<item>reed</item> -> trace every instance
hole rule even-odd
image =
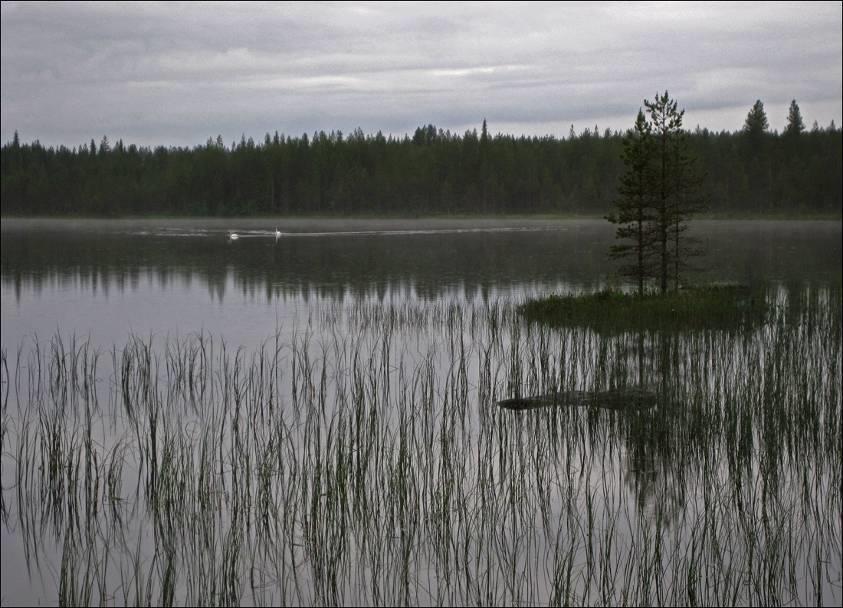
[[[56,334],[47,344],[34,340],[0,359],[3,559],[26,562],[31,590],[4,585],[4,602],[23,597],[67,605],[128,604],[197,605],[635,604],[750,605],[840,603],[843,435],[841,428],[841,292],[837,287],[794,291],[779,289],[764,294],[765,319],[739,330],[715,329],[597,331],[587,324],[559,329],[523,322],[513,302],[471,306],[432,304],[334,307],[309,320],[286,341],[276,333],[255,350],[241,349],[206,334],[166,339],[134,338],[102,351],[88,341]],[[512,411],[498,407],[498,401],[541,395],[608,395],[634,406],[644,387],[654,400],[651,407],[603,407],[592,399],[571,406]]]

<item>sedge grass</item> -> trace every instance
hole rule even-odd
[[[29,581],[3,581],[7,600],[81,604],[240,605],[594,604],[809,605],[841,601],[841,330],[839,289],[767,293],[768,319],[742,332],[716,330],[596,332],[589,325],[557,329],[523,323],[509,303],[481,307],[356,307],[333,311],[286,338],[272,335],[258,350],[238,349],[206,334],[164,341],[139,337],[109,348],[59,336],[2,353],[2,447],[3,563],[26,563]],[[509,411],[497,407],[498,400],[539,394],[621,392],[645,385],[658,394],[656,407],[639,409],[561,408]]]

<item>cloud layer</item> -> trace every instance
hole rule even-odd
[[[667,88],[686,110],[687,124],[737,130],[757,97],[764,101],[772,127],[782,129],[790,100],[796,97],[808,122],[842,121],[841,3],[756,5],[752,4],[464,4],[385,5],[381,3],[344,4],[172,4],[35,4],[2,3],[2,140],[7,142],[16,128],[23,139],[72,145],[105,135],[145,144],[198,144],[219,133],[229,142],[243,134],[257,138],[276,130],[290,134],[335,129],[402,134],[425,122],[458,131],[477,126],[485,116],[493,132],[566,135],[570,126],[626,129],[643,100]]]

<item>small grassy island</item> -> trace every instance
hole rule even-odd
[[[695,157],[689,149],[687,135],[682,126],[684,113],[666,91],[652,100],[643,100],[646,111],[639,109],[634,126],[626,134],[622,157],[625,171],[620,181],[615,211],[606,218],[616,226],[616,244],[611,247],[609,256],[621,262],[618,273],[636,287],[634,295],[613,290],[581,295],[553,296],[525,303],[518,311],[530,321],[555,326],[581,326],[604,332],[655,330],[730,329],[759,325],[767,316],[766,295],[740,286],[707,286],[679,289],[685,282],[680,275],[690,268],[689,259],[703,254],[700,243],[687,232],[689,219],[707,207],[701,191],[702,177]],[[748,133],[761,132],[760,118],[751,111],[744,130]]]
[[[556,295],[529,301],[519,307],[519,311],[528,321],[557,327],[580,326],[603,332],[654,330],[736,329],[758,325],[767,318],[768,308],[763,292],[736,285],[718,285],[688,288],[663,294],[649,293],[642,296],[614,291],[605,291],[581,295]]]

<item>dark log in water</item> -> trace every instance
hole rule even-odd
[[[635,410],[648,409],[654,406],[657,400],[656,393],[642,389],[632,388],[630,389],[617,389],[605,391],[565,391],[521,398],[515,398],[498,401],[498,406],[512,410],[527,410],[545,407],[561,406],[574,407],[591,407],[615,410]]]

